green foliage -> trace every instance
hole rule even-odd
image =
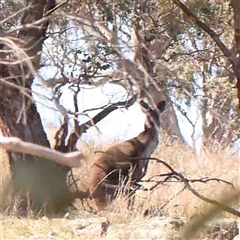
[[[232,70],[229,66],[228,59],[223,54],[212,38],[202,29],[198,26],[175,5],[170,1],[160,0],[158,1],[143,1],[137,7],[136,16],[139,23],[137,27],[139,33],[145,40],[150,42],[150,46],[157,40],[163,43],[156,50],[152,52],[156,60],[161,62],[166,68],[170,69],[183,80],[179,83],[167,76],[160,76],[160,78],[165,80],[165,85],[172,97],[190,107],[193,100],[199,102],[199,108],[204,108],[201,112],[203,120],[210,115],[212,119],[218,119],[221,112],[224,117],[220,120],[221,124],[215,127],[224,132],[232,129],[228,135],[228,139],[236,139],[238,130],[237,123],[238,119],[237,110],[237,101],[232,76]],[[189,0],[183,3],[203,22],[211,28],[220,38],[231,51],[234,38],[233,33],[233,15],[232,10],[229,6],[229,1],[213,1]],[[84,12],[99,17],[111,30],[111,24],[117,24],[117,35],[120,40],[123,35],[127,36],[126,31],[124,27],[129,29],[130,34],[134,21],[132,14],[133,5],[128,1],[120,1],[117,5],[108,1],[98,1],[96,5],[93,4],[85,5]],[[95,50],[85,54],[88,56],[86,62],[89,66],[87,71],[92,72],[98,72],[107,69],[114,64],[108,62],[112,61],[115,51],[114,46],[96,41],[94,47],[87,50],[93,49]],[[202,127],[211,131],[210,124]],[[90,74],[91,78],[95,76]],[[85,36],[89,35],[88,31]]]
[[[194,22],[192,18],[183,13],[173,1],[160,0],[156,1],[141,1],[136,6],[135,13],[133,17],[134,2],[125,0],[115,2],[103,0],[97,1],[82,1],[70,0],[59,8],[56,13],[62,14],[52,20],[42,59],[42,64],[57,66],[60,74],[78,78],[77,84],[91,84],[102,76],[106,76],[106,71],[117,68],[116,60],[130,58],[135,51],[131,42],[133,27],[137,29],[141,42],[150,52],[146,65],[154,65],[153,69],[159,66],[169,71],[158,71],[156,81],[165,87],[171,98],[190,106],[193,101],[198,103],[201,110],[202,119],[210,119],[216,120],[220,117],[221,124],[214,126],[220,131],[225,132],[231,130],[228,136],[229,139],[236,139],[239,131],[238,122],[237,102],[235,88],[235,76],[227,58],[219,48],[213,38]],[[233,20],[233,12],[228,1],[189,0],[183,2],[192,13],[215,33],[232,54],[236,56],[236,46],[234,41]],[[15,1],[9,0],[4,2],[5,10],[4,18],[22,8],[22,1]],[[88,24],[95,26],[95,20],[99,21],[111,32],[116,33],[117,42],[112,39],[108,39],[103,31],[97,27],[92,29]],[[9,28],[19,21],[19,15],[6,22]],[[204,121],[203,132],[212,131],[209,121]],[[84,23],[84,19],[92,19],[92,23]],[[156,74],[149,71],[149,75]],[[138,69],[138,63],[134,63]],[[172,76],[180,77],[178,79]]]

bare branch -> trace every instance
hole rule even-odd
[[[63,154],[55,150],[35,144],[27,142],[25,142],[18,138],[14,137],[5,137],[1,136],[0,141],[0,146],[5,149],[9,151],[20,152],[20,153],[29,154],[35,156],[42,157],[55,162],[62,165],[70,167],[79,168],[82,164],[81,165],[81,160],[87,158],[84,154],[79,152],[75,152]]]
[[[48,11],[45,15],[45,16],[49,16],[50,15],[64,5],[69,1],[64,1],[60,3]]]
[[[78,139],[81,134],[86,132],[88,129],[96,124],[109,114],[120,107],[125,107],[127,108],[134,104],[136,101],[137,97],[135,94],[132,98],[122,102],[115,103],[111,105],[104,109],[99,113],[91,119],[85,123],[77,127],[75,127],[75,131],[70,135],[67,146],[75,146]]]
[[[236,216],[240,217],[240,211],[228,206],[225,204],[209,198],[201,194],[192,187],[190,183],[193,182],[197,182],[197,180],[195,179],[191,181],[185,177],[180,173],[174,170],[169,164],[164,161],[157,158],[148,158],[149,160],[153,160],[164,165],[164,166],[170,170],[170,173],[166,174],[161,174],[157,176],[168,176],[163,180],[165,181],[158,181],[154,186],[149,189],[152,190],[158,186],[158,185],[168,181],[173,178],[177,180],[178,182],[182,182],[186,188],[190,191],[196,196],[202,200],[208,203],[212,204],[216,206],[220,209],[230,213]],[[198,180],[198,182],[205,182],[205,183],[209,181],[219,181],[232,185],[232,184],[224,180],[213,178],[209,179],[203,178]],[[142,160],[146,160],[146,158],[143,158]],[[239,191],[237,194],[239,195]],[[140,160],[141,160],[141,159],[137,158]]]

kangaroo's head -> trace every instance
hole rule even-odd
[[[161,113],[164,111],[166,103],[165,101],[160,101],[157,105],[155,109],[151,109],[145,102],[141,101],[140,103],[143,111],[146,114],[145,129],[154,128],[159,128],[161,124],[160,117]]]

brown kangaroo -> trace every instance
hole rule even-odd
[[[145,176],[149,162],[149,158],[156,148],[158,144],[158,139],[160,124],[160,115],[164,110],[166,102],[164,101],[159,102],[156,109],[152,110],[145,102],[141,101],[141,105],[144,112],[146,113],[145,130],[136,137],[118,144],[114,145],[103,152],[99,152],[95,154],[96,159],[91,167],[90,174],[90,178],[89,191],[91,196],[94,200],[98,210],[103,210],[110,201],[114,199],[116,192],[119,188],[120,183],[126,184],[128,182],[132,183],[140,181]]]

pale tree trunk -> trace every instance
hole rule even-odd
[[[171,100],[168,94],[164,83],[166,82],[167,76],[163,81],[156,75],[165,75],[169,70],[163,67],[160,70],[159,65],[151,55],[156,55],[156,51],[160,56],[162,51],[171,43],[172,39],[170,41],[166,39],[166,35],[160,33],[150,39],[146,36],[144,36],[144,31],[140,31],[143,29],[139,22],[140,20],[139,16],[144,13],[145,9],[141,7],[141,1],[133,1],[132,20],[131,45],[133,45],[133,54],[132,61],[123,57],[124,56],[119,57],[119,53],[121,53],[121,48],[118,49],[119,44],[117,35],[116,26],[112,31],[102,23],[97,25],[101,32],[104,32],[108,42],[112,45],[113,49],[117,49],[117,62],[116,60],[117,69],[112,72],[109,77],[104,77],[98,81],[94,82],[94,86],[99,86],[107,82],[110,82],[122,86],[131,94],[137,93],[138,97],[147,99],[151,106],[152,105],[156,104],[160,101],[165,100],[167,101],[167,107],[165,112],[163,115],[163,128],[170,137],[170,139],[176,139],[183,143],[186,143],[180,131],[176,114]],[[114,27],[116,23],[116,19],[112,23]],[[156,71],[155,68],[159,70]]]
[[[177,117],[175,111],[173,107],[173,103],[166,89],[166,85],[164,80],[158,79],[157,75],[165,74],[158,70],[154,70],[159,68],[158,64],[153,60],[151,56],[151,52],[153,47],[151,43],[154,37],[156,41],[165,37],[160,35],[152,37],[151,41],[147,40],[147,37],[141,37],[137,29],[141,29],[137,15],[137,11],[133,11],[133,23],[132,40],[135,47],[134,61],[138,67],[140,62],[140,65],[149,75],[148,83],[146,85],[146,76],[138,79],[137,84],[139,84],[139,88],[141,89],[141,96],[146,97],[152,104],[156,104],[162,100],[166,100],[167,104],[165,110],[163,115],[162,113],[162,126],[163,128],[170,138],[170,140],[177,140],[184,144],[186,143],[181,133]],[[161,52],[161,46],[159,45],[158,53]],[[164,41],[159,41],[163,43],[162,48],[166,43],[164,45]],[[134,7],[137,8],[137,6]]]
[[[197,17],[191,9],[187,7],[183,1],[177,0],[172,0],[172,2],[178,6],[189,19],[193,23],[207,33],[212,39],[222,52],[226,59],[232,67],[232,73],[230,73],[229,77],[229,81],[232,82],[232,78],[230,75],[233,73],[236,79],[236,90],[238,101],[238,118],[233,126],[226,128],[225,123],[221,118],[226,118],[230,115],[231,109],[231,103],[229,99],[223,100],[221,94],[215,96],[216,100],[213,102],[212,107],[214,109],[219,109],[219,112],[212,118],[212,122],[209,124],[205,121],[206,117],[207,109],[206,100],[204,100],[204,108],[202,111],[202,115],[204,122],[203,129],[204,137],[203,135],[204,141],[203,145],[208,146],[206,147],[213,145],[214,142],[221,144],[228,145],[232,140],[234,131],[237,132],[239,128],[240,110],[240,5],[238,0],[231,0],[230,4],[233,9],[234,32],[235,38],[235,45],[230,48],[224,43],[219,35],[207,24]],[[221,100],[221,107],[218,106]],[[206,89],[203,90],[206,92]]]
[[[162,126],[163,128],[167,133],[170,138],[170,140],[176,140],[180,142],[181,143],[186,143],[181,133],[177,117],[175,111],[173,107],[173,104],[168,94],[165,94],[165,97],[167,101],[166,109],[162,115]]]

